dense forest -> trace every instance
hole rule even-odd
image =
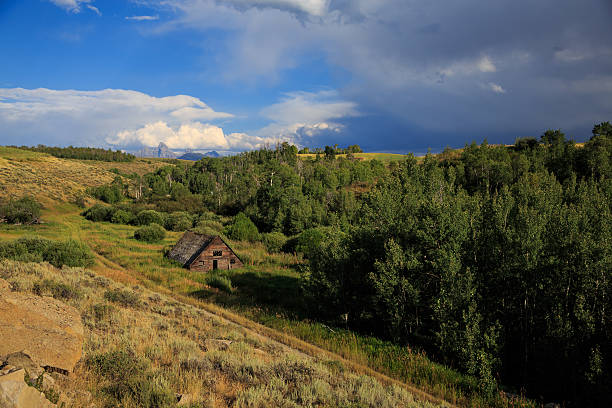
[[[88,160],[92,160],[112,162],[127,162],[135,160],[135,156],[131,154],[122,152],[118,150],[114,151],[106,149],[87,147],[75,147],[71,146],[65,147],[53,147],[42,145],[35,146],[9,146],[25,150],[40,152],[49,154],[55,157],[62,158]]]
[[[612,214],[612,126],[606,122],[594,126],[592,139],[579,146],[558,130],[548,130],[539,138],[518,139],[513,146],[471,145],[418,159],[410,156],[404,162],[385,165],[378,160],[362,161],[350,156],[336,159],[337,148],[320,149],[315,157],[298,159],[296,147],[287,144],[224,158],[205,158],[191,165],[178,162],[145,176],[122,177],[92,194],[109,202],[119,202],[124,196],[135,199],[130,205],[106,211],[104,220],[121,210],[125,222],[134,222],[145,210],[189,218],[183,228],[188,228],[211,211],[252,221],[259,232],[283,236],[294,242],[307,243],[298,248],[309,261],[303,274],[303,290],[313,317],[358,331],[423,348],[436,359],[479,378],[483,392],[496,393],[500,384],[508,384],[532,397],[564,402],[572,406],[612,406]],[[282,248],[295,251],[297,246],[284,244]]]

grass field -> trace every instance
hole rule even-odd
[[[381,161],[385,163],[396,161],[401,161],[406,159],[407,155],[402,154],[384,153],[355,153],[353,157],[364,160],[371,160],[376,159]],[[307,154],[298,154],[298,157],[305,158],[310,158],[314,159],[317,155],[313,153],[309,153]],[[346,157],[346,154],[339,154],[335,157]],[[323,154],[320,156],[324,156]]]
[[[35,235],[57,240],[75,239],[86,243],[95,252],[96,264],[91,268],[94,272],[126,285],[140,285],[218,314],[268,337],[273,338],[311,355],[325,355],[319,347],[347,359],[340,364],[355,372],[365,373],[378,378],[375,370],[408,385],[417,394],[423,391],[452,403],[464,406],[512,406],[507,400],[484,401],[479,396],[475,380],[443,366],[431,362],[423,353],[376,339],[357,335],[349,331],[336,329],[308,319],[301,300],[297,267],[302,261],[296,256],[285,254],[268,254],[262,245],[237,242],[230,243],[245,262],[245,269],[219,272],[231,280],[233,290],[229,292],[210,287],[210,275],[186,270],[163,256],[163,250],[174,244],[182,233],[170,231],[162,242],[155,244],[142,243],[132,238],[136,226],[89,222],[79,215],[81,208],[53,197],[69,197],[74,188],[82,190],[85,186],[83,177],[69,172],[71,178],[55,186],[52,195],[47,190],[38,192],[48,199],[42,216],[43,224],[30,226],[12,226],[0,223],[0,240],[11,239],[26,235]],[[37,184],[31,181],[17,184],[9,179],[19,169],[30,174],[39,174],[52,163],[64,169],[87,164],[80,161],[57,159],[31,152],[17,159],[12,157],[9,150],[8,166],[0,168],[0,182],[12,189],[12,194],[36,193]],[[104,169],[116,167],[118,163],[105,163],[94,162],[88,165],[99,177],[91,183],[114,178],[115,174]],[[156,166],[158,163],[136,162],[133,168],[142,170],[139,166]],[[57,182],[58,170],[49,170]]]
[[[83,194],[86,188],[106,184],[112,181],[117,175],[109,170],[116,167],[120,172],[145,174],[167,164],[162,161],[151,159],[138,159],[132,162],[105,162],[86,160],[60,159],[47,154],[0,146],[0,189],[6,197],[15,197],[27,194],[35,196],[44,204],[52,204],[59,201],[63,202],[72,201],[78,196]]]

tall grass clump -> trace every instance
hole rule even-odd
[[[206,283],[208,286],[216,288],[229,293],[233,292],[233,288],[231,279],[227,276],[215,273],[210,273],[206,278]]]

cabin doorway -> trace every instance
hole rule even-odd
[[[213,260],[213,270],[217,270],[218,268],[218,262],[217,260]]]

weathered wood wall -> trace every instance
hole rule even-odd
[[[231,250],[219,237],[215,237],[205,250],[189,265],[189,270],[206,271],[213,270],[213,261],[217,259],[217,269],[224,270],[238,268],[243,266],[242,263]],[[222,251],[222,256],[214,256],[214,251]],[[231,263],[232,258],[235,263]]]

